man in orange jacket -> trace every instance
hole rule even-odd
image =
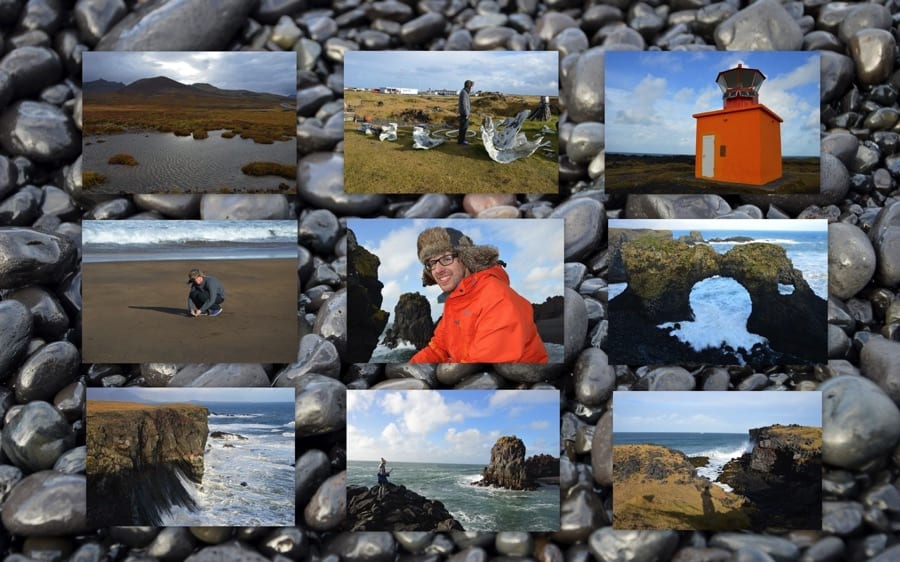
[[[533,319],[532,304],[512,289],[496,248],[492,246],[475,246],[472,240],[456,229],[436,227],[428,229],[419,234],[417,245],[419,259],[424,265],[423,286],[437,284],[444,292],[437,300],[444,303],[444,312],[428,345],[413,356],[410,363],[547,363],[548,356]]]

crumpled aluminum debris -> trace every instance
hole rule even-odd
[[[415,126],[412,133],[413,139],[413,148],[418,149],[424,149],[426,150],[443,144],[446,140],[445,138],[434,138],[430,136],[428,130],[422,127]]]
[[[482,140],[485,148],[492,160],[505,164],[531,155],[539,148],[551,145],[549,141],[542,143],[543,136],[538,136],[532,141],[528,141],[524,133],[520,132],[522,126],[531,111],[526,109],[519,113],[515,118],[509,117],[505,118],[495,126],[493,122],[489,116],[484,118],[481,128]]]
[[[389,141],[397,141],[397,123],[392,122],[387,125],[382,127],[382,131],[379,136],[379,140],[382,141],[388,140]]]

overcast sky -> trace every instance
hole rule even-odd
[[[613,432],[676,432],[745,433],[750,429],[776,424],[794,424],[817,427],[822,426],[822,403],[821,392],[814,391],[794,392],[728,392],[724,391],[688,392],[649,392],[615,391],[613,398]]]
[[[694,155],[695,151],[696,120],[692,114],[722,109],[722,93],[715,81],[719,72],[742,64],[746,67],[759,69],[766,77],[760,90],[759,101],[781,117],[782,151],[784,156],[818,156],[820,145],[819,87],[820,77],[818,52],[747,52],[705,51],[701,52],[608,52],[605,60],[606,150],[613,153],[668,154]]]
[[[527,458],[538,453],[559,457],[559,392],[555,390],[498,390],[409,391],[347,390],[347,458],[352,461],[379,460],[382,456],[389,462],[419,462],[487,465],[490,459],[490,450],[499,437],[515,435],[525,443]]]
[[[242,89],[291,96],[296,96],[296,53],[292,52],[106,52],[88,51],[83,54],[83,83],[101,79],[128,84],[140,79],[164,76],[185,84],[208,83],[222,89]]]
[[[564,291],[564,221],[559,219],[350,219],[347,226],[355,233],[358,244],[379,257],[381,264],[378,271],[379,280],[384,284],[382,309],[390,313],[392,322],[395,307],[401,294],[418,292],[428,297],[434,321],[442,315],[443,305],[436,302],[442,290],[436,285],[422,287],[423,265],[419,262],[417,254],[417,237],[423,230],[435,226],[455,228],[473,240],[474,245],[494,245],[499,251],[500,260],[506,262],[511,287],[530,302],[539,304],[552,296],[562,296]]]
[[[444,89],[458,91],[467,79],[475,82],[473,91],[495,91],[510,94],[558,96],[559,53],[555,51],[539,52],[469,51],[350,51],[345,54],[344,65],[344,86],[349,87],[360,87],[368,89],[386,87],[425,89]]]
[[[688,230],[714,230],[721,231],[730,230],[739,232],[792,231],[819,232],[827,232],[827,220],[823,219],[789,220],[766,219],[624,219],[609,219],[607,228],[631,229],[675,230],[679,231]]]
[[[87,388],[87,400],[159,403],[206,402],[243,402],[256,403],[289,402],[294,400],[294,388],[158,388],[128,387],[126,388]]]

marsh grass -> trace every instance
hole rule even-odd
[[[195,133],[201,131],[205,134],[212,130],[224,129],[232,134],[223,137],[230,138],[237,134],[258,143],[268,144],[295,138],[296,128],[296,115],[277,106],[265,107],[222,107],[208,108],[180,106],[175,100],[170,104],[93,104],[86,101],[83,108],[84,135],[112,134],[135,130],[155,130],[161,132],[172,132],[179,136],[189,136],[193,134],[195,138],[206,138]]]
[[[88,188],[97,186],[102,184],[106,182],[107,178],[106,176],[100,173],[92,171],[86,171],[86,170],[82,172],[82,184],[83,188]]]
[[[273,162],[256,161],[247,164],[241,167],[241,172],[247,175],[258,176],[272,175],[282,177],[286,179],[292,179],[296,178],[296,165],[284,165]]]
[[[495,121],[514,116],[523,109],[535,109],[539,102],[539,96],[486,96],[472,99],[472,113],[469,129],[477,134],[468,138],[469,146],[459,146],[454,138],[449,138],[444,144],[429,150],[412,149],[412,130],[414,123],[425,122],[444,129],[458,128],[457,96],[409,96],[378,94],[363,92],[347,92],[345,96],[349,113],[362,120],[399,122],[398,140],[380,142],[376,136],[368,136],[358,132],[359,123],[347,122],[344,129],[345,191],[352,193],[558,193],[558,137],[556,133],[543,136],[555,156],[548,158],[542,148],[529,157],[507,164],[500,164],[491,160],[481,142],[479,128],[484,116],[490,115]],[[521,130],[530,141],[539,135],[543,125],[555,130],[558,120],[556,97],[550,100],[555,113],[548,122],[526,121]]]
[[[605,153],[605,184],[608,192],[629,193],[680,193],[749,194],[789,194],[818,193],[820,186],[820,159],[816,157],[785,157],[782,161],[783,177],[760,187],[756,186],[699,179],[694,176],[694,155],[655,156]]]
[[[108,161],[108,164],[112,164],[132,166],[138,165],[138,161],[132,155],[125,153],[121,153],[111,156]]]

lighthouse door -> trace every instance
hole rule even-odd
[[[704,135],[702,138],[702,145],[701,164],[702,168],[701,173],[703,177],[714,177],[715,146],[715,135]]]

